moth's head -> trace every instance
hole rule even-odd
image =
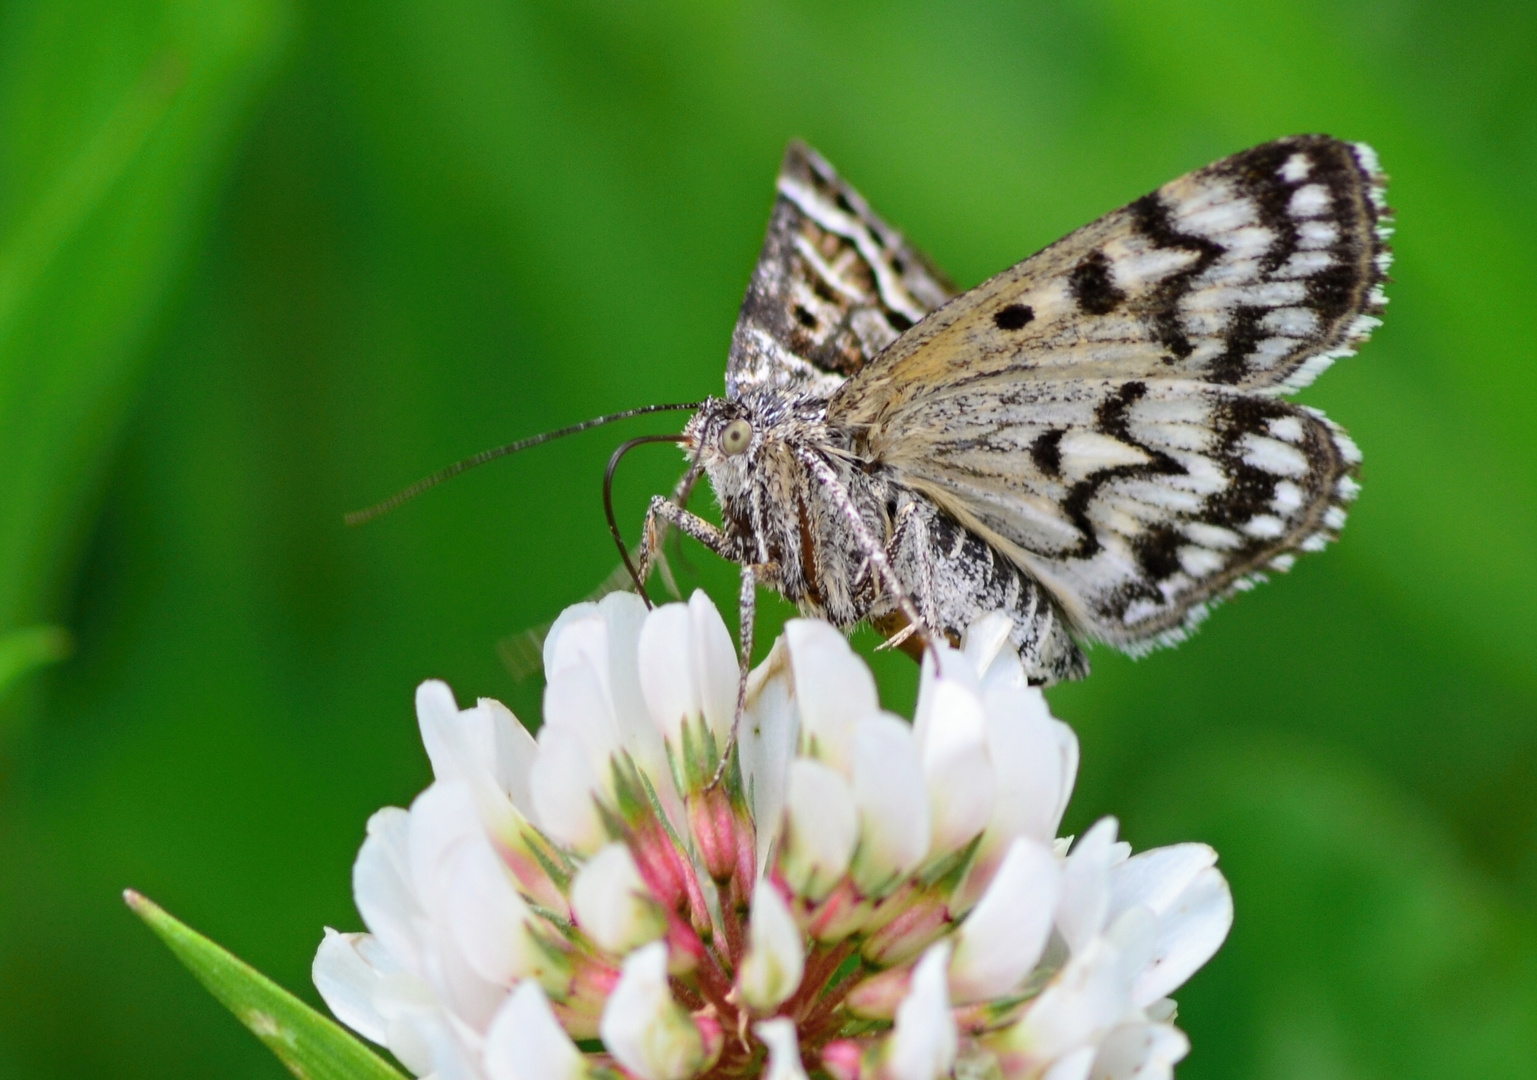
[[[686,424],[684,447],[690,458],[698,462],[723,497],[727,489],[735,489],[745,478],[762,446],[763,438],[762,426],[750,406],[739,400],[709,398]]]

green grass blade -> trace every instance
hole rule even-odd
[[[124,895],[126,903],[162,940],[203,985],[281,1060],[295,1076],[308,1080],[404,1080],[404,1076],[331,1019],[326,1018],[215,943],[181,923],[142,895],[128,889]]]

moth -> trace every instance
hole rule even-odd
[[[1383,177],[1372,149],[1319,134],[1273,140],[1190,173],[1080,229],[965,293],[958,289],[804,143],[791,143],[784,157],[768,232],[731,340],[723,397],[704,400],[680,436],[691,467],[675,495],[651,500],[634,577],[642,590],[669,526],[740,566],[743,664],[750,654],[756,587],[765,586],[843,629],[866,622],[910,650],[936,635],[954,642],[975,617],[1001,609],[1013,618],[1012,642],[1034,684],[1085,676],[1084,643],[1103,642],[1134,654],[1180,640],[1221,599],[1335,539],[1358,492],[1359,451],[1342,429],[1317,410],[1286,400],[1380,325],[1390,232]],[[686,492],[707,477],[722,511],[719,527],[685,509]]]

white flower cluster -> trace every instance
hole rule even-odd
[[[962,647],[927,662],[912,724],[880,710],[871,673],[836,630],[816,620],[793,620],[753,677],[739,741],[731,750],[737,659],[720,614],[697,592],[691,601],[648,611],[628,593],[568,609],[547,637],[544,721],[536,740],[494,700],[460,711],[447,685],[428,681],[417,691],[417,715],[436,780],[410,807],[374,814],[354,869],[354,895],[369,934],[327,932],[314,964],[315,983],[337,1017],[419,1074],[450,1080],[663,1080],[765,1076],[775,1080],[932,1080],[954,1076],[1028,1080],[1157,1080],[1189,1049],[1167,997],[1215,952],[1231,926],[1231,899],[1210,847],[1189,843],[1133,855],[1106,818],[1073,843],[1055,837],[1077,773],[1077,740],[1026,682],[1001,614],[973,624]]]

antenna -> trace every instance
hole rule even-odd
[[[461,473],[494,460],[541,444],[617,421],[647,414],[669,411],[697,410],[702,402],[644,406],[598,417],[481,452],[452,464],[422,479],[373,506],[344,515],[344,522],[350,526],[360,525],[385,514],[428,490]]]

